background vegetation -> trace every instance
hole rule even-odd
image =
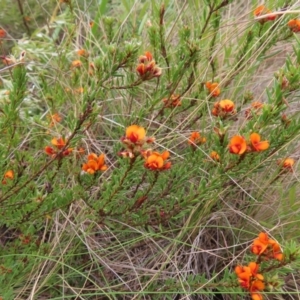
[[[265,1],[265,6],[277,17],[269,20],[254,13],[260,2],[247,0],[168,0],[162,1],[124,0],[0,1],[1,12],[0,123],[1,186],[0,197],[0,295],[4,300],[17,299],[248,299],[249,292],[241,288],[234,270],[237,265],[245,265],[255,260],[250,246],[260,232],[265,232],[280,244],[285,258],[280,262],[262,261],[266,287],[263,292],[265,299],[299,299],[299,147],[300,125],[299,118],[300,40],[296,30],[289,29],[288,22],[298,17],[300,6],[298,1],[278,0]],[[147,154],[140,149],[169,153],[167,169],[158,171],[147,168]],[[134,158],[126,129],[131,125],[143,126],[152,143],[134,146]],[[235,154],[230,147],[234,136],[243,136],[248,143],[246,153]],[[258,133],[270,146],[261,151],[250,141],[252,133]],[[89,173],[84,166],[91,158],[90,153],[105,154],[105,162],[90,163]],[[231,99],[235,108],[221,108],[220,100]],[[142,69],[153,61],[146,52],[152,53],[156,69]],[[207,88],[214,82],[219,83],[216,90]],[[287,165],[286,158],[291,158],[295,164]]]

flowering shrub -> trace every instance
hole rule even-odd
[[[299,92],[300,66],[298,4],[292,1],[275,0],[260,6],[236,0],[196,1],[67,1],[17,1],[18,5],[0,0],[2,14],[0,33],[0,122],[1,138],[0,299],[38,298],[131,299],[142,297],[149,299],[217,299],[217,294],[225,300],[247,297],[262,300],[264,293],[279,294],[297,289],[298,273],[291,284],[288,275],[299,268],[298,226],[300,207],[299,196]],[[249,242],[251,235],[261,231],[253,242]]]

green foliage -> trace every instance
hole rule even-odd
[[[0,0],[7,15],[2,14],[6,36],[0,40],[2,54],[0,96],[1,165],[0,218],[0,296],[4,299],[22,299],[30,295],[38,298],[57,299],[76,297],[87,299],[149,299],[169,299],[189,297],[193,299],[213,299],[214,295],[222,294],[224,299],[238,299],[249,293],[241,289],[233,271],[235,266],[257,260],[251,254],[243,252],[251,239],[265,231],[277,236],[286,256],[281,262],[263,261],[260,268],[264,271],[266,291],[274,294],[296,289],[296,285],[288,286],[285,281],[289,274],[299,267],[299,196],[298,163],[287,167],[285,159],[299,157],[298,143],[300,129],[298,100],[300,71],[299,37],[288,28],[287,21],[296,17],[285,8],[294,1],[270,1],[269,10],[280,12],[275,20],[253,19],[254,6],[233,0],[203,1],[65,1],[47,3],[28,1],[8,11],[7,1]],[[144,127],[147,135],[137,142],[125,132],[133,124]],[[240,154],[233,144],[233,137],[241,137],[246,148]],[[259,134],[261,141],[253,142],[253,133]],[[234,106],[230,108],[223,101],[230,98]],[[170,158],[162,158],[168,151]],[[215,89],[208,86],[217,82]],[[30,20],[25,18],[31,11]]]

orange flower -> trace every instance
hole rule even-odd
[[[80,56],[87,57],[88,56],[88,52],[84,49],[81,49],[77,50],[77,55]]]
[[[161,76],[162,72],[161,68],[158,67],[153,59],[152,54],[149,52],[145,52],[145,54],[139,57],[139,63],[136,69],[143,81],[144,80],[149,80],[155,77],[157,77]]]
[[[250,140],[252,145],[252,150],[255,151],[261,151],[265,150],[269,148],[269,142],[267,141],[261,141],[261,139],[260,135],[256,133],[252,133],[250,136]]]
[[[213,97],[217,97],[219,96],[221,92],[219,86],[219,84],[215,82],[214,83],[210,82],[206,82],[205,85],[207,89],[208,89],[210,93]]]
[[[4,178],[7,178],[13,180],[14,178],[14,174],[13,170],[9,170],[4,174]]]
[[[241,274],[245,272],[246,273],[260,280],[262,280],[264,279],[262,275],[260,274],[258,274],[259,266],[260,265],[255,262],[251,262],[247,265],[249,266],[237,266],[235,269],[235,271],[239,278],[240,274]]]
[[[266,14],[270,14],[272,12],[263,5],[260,5],[255,9],[253,13],[255,17],[258,17]],[[276,19],[277,17],[277,15],[273,14],[266,17],[267,18],[260,19],[259,23],[260,22],[263,23],[268,21],[272,21]]]
[[[265,233],[262,232],[258,235],[260,236],[256,239],[254,241],[252,245],[251,250],[254,254],[259,255],[260,255],[267,249],[268,245],[268,235]]]
[[[51,121],[49,126],[52,127],[56,124],[54,123],[59,123],[62,119],[62,117],[57,113],[54,114],[50,116]]]
[[[247,145],[245,139],[241,136],[235,136],[231,138],[229,145],[229,149],[230,153],[241,155],[246,152],[247,148]]]
[[[265,284],[260,280],[255,280],[252,282],[249,292],[250,290],[251,299],[254,300],[262,300],[263,298],[261,294],[259,292],[264,290],[265,288]]]
[[[262,275],[258,273],[259,266],[260,265],[254,262],[251,262],[247,265],[249,266],[237,266],[235,269],[235,273],[237,274],[239,282],[242,287],[246,289],[250,289],[251,287],[251,280],[256,279],[260,281],[264,279],[263,275]]]
[[[126,139],[128,139],[131,143],[135,144],[142,143],[144,140],[146,136],[146,132],[144,128],[140,126],[136,125],[132,125],[126,128]]]
[[[251,272],[248,267],[242,266],[238,266],[235,268],[235,272],[238,277],[238,280],[242,288],[249,289],[250,287]]]
[[[5,38],[6,36],[6,31],[4,29],[0,28],[0,38]]]
[[[263,5],[258,6],[256,9],[255,9],[253,13],[256,17],[261,15],[265,13],[263,13],[265,10],[265,6]]]
[[[277,163],[283,167],[281,168],[292,170],[293,165],[295,164],[295,160],[291,158],[287,158],[282,161],[280,161]]]
[[[169,169],[171,167],[171,163],[166,161],[169,157],[170,155],[168,151],[165,151],[161,154],[157,152],[153,152],[150,150],[144,152],[145,161],[144,166],[149,169],[151,170],[158,171]]]
[[[66,144],[65,140],[61,137],[59,138],[54,138],[51,140],[51,144],[57,148],[59,150],[63,149],[64,148]],[[56,150],[49,146],[46,146],[44,149],[45,153],[48,155],[53,157],[58,154],[59,151]],[[72,153],[73,149],[74,148],[67,148],[62,152],[62,156],[66,156]]]
[[[82,62],[79,60],[74,60],[74,62],[73,60],[71,64],[72,68],[78,68],[82,66]]]
[[[226,100],[221,100],[219,103],[219,105],[222,110],[223,111],[227,113],[230,113],[234,111],[234,106],[235,108],[234,102],[228,99],[224,99]]]
[[[61,149],[66,145],[66,144],[65,140],[61,137],[59,139],[55,138],[54,137],[51,141],[52,145],[53,145],[60,150]]]
[[[188,141],[188,145],[189,144],[193,146],[197,146],[196,145],[205,143],[206,142],[206,138],[205,137],[201,137],[201,136],[199,132],[192,132]]]
[[[272,254],[271,258],[273,258],[280,261],[283,260],[284,257],[282,252],[281,249],[280,245],[275,241],[273,240],[269,240],[269,242],[272,247]]]
[[[180,106],[182,105],[180,100],[180,96],[178,95],[171,95],[171,97],[167,98],[163,98],[162,100],[164,103],[164,107],[167,108]]]
[[[88,155],[88,159],[87,163],[84,163],[82,167],[82,170],[90,174],[93,174],[98,171],[104,171],[108,169],[108,168],[105,164],[105,156],[106,155],[102,154],[98,157],[95,153],[92,153]]]
[[[9,170],[7,171],[6,171],[3,177],[2,184],[7,184],[7,183],[6,179],[13,180],[14,178],[14,172],[13,170]]]
[[[210,154],[210,156],[213,160],[218,161],[220,161],[220,157],[218,153],[216,151],[212,151]]]
[[[215,116],[219,116],[224,118],[230,114],[234,114],[236,113],[235,109],[235,105],[234,102],[228,99],[225,99],[214,103],[214,106],[212,110],[212,114]]]
[[[50,156],[52,156],[56,154],[56,152],[52,147],[48,146],[47,145],[44,149],[45,153]]]
[[[256,255],[265,257],[266,259],[270,259],[270,258],[274,259],[281,260],[283,259],[283,255],[280,246],[275,240],[269,239],[267,234],[263,232],[261,232],[258,237],[258,238],[254,240],[252,245],[251,248],[252,253],[256,254]]]
[[[289,21],[287,25],[288,25],[292,32],[296,32],[294,33],[300,32],[300,20],[298,19],[293,19]]]

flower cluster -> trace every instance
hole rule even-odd
[[[235,105],[234,102],[228,99],[225,99],[214,103],[214,106],[212,110],[212,114],[215,116],[220,116],[218,117],[224,118],[230,115],[234,115],[236,113],[235,109]]]
[[[215,82],[211,83],[213,82],[206,82],[205,85],[211,95],[211,96],[216,97],[218,97],[220,95],[221,91],[219,87],[219,84]]]
[[[250,262],[247,266],[238,266],[235,268],[235,272],[238,278],[238,280],[242,288],[247,289],[250,293],[252,300],[263,300],[262,296],[259,292],[265,289],[265,285],[263,281],[264,279],[263,275],[259,274],[258,272],[259,268],[258,264],[254,262]]]
[[[164,107],[166,108],[170,108],[175,107],[183,105],[181,104],[180,95],[174,95],[174,93],[171,97],[167,98],[163,98],[162,100],[164,103]]]
[[[168,151],[164,151],[163,153],[156,152],[149,149],[146,150],[142,148],[146,144],[150,144],[154,142],[154,138],[146,137],[146,132],[144,128],[140,126],[136,125],[132,125],[128,127],[127,126],[125,136],[121,138],[122,143],[126,146],[126,150],[119,152],[119,155],[123,157],[128,157],[132,159],[138,156],[142,156],[145,160],[144,166],[148,169],[155,170],[159,171],[168,169],[171,167],[171,163],[166,161],[170,155]]]
[[[259,269],[259,264],[255,262],[251,262],[246,266],[238,266],[235,268],[235,272],[238,278],[238,281],[241,287],[248,290],[251,296],[252,300],[262,300],[263,298],[260,292],[265,289],[264,276],[258,273]],[[281,261],[283,260],[283,254],[278,243],[274,240],[270,239],[266,233],[260,232],[258,237],[253,242],[251,246],[251,252],[259,257],[258,260],[261,261],[262,259],[265,260],[275,259]]]
[[[288,26],[291,30],[291,31],[296,33],[299,32],[300,32],[300,20],[298,19],[293,19],[289,21],[287,25],[288,25]]]
[[[269,148],[269,142],[267,141],[261,141],[261,136],[257,133],[252,133],[250,136],[250,142],[249,140],[248,144],[243,136],[234,136],[232,137],[228,146],[230,154],[231,153],[241,155],[245,153],[246,151],[249,152],[258,152],[263,151]]]
[[[269,238],[267,234],[263,232],[261,232],[258,237],[254,241],[251,247],[251,251],[256,255],[260,256],[266,260],[272,259],[276,259],[280,261],[283,259],[283,254],[281,250],[280,245],[274,240]]]
[[[142,148],[145,143],[152,143],[154,140],[154,138],[150,138],[146,137],[146,132],[144,128],[140,126],[136,125],[132,125],[128,127],[127,126],[125,136],[121,138],[122,143],[124,144],[127,149],[126,150],[119,153],[121,156],[126,157],[132,158],[140,154]]]
[[[271,10],[270,10],[263,5],[260,5],[255,9],[253,13],[255,17],[259,17],[263,15],[267,15],[268,13],[268,16],[259,20],[259,22],[263,24],[264,23],[268,21],[274,21],[277,17],[277,15],[275,14],[271,14]]]
[[[136,69],[136,70],[139,74],[142,80],[149,80],[155,77],[160,77],[162,73],[162,72],[161,68],[158,67],[150,52],[145,52],[145,54],[139,57],[139,63]]]
[[[44,149],[45,153],[50,156],[53,157],[55,157],[60,151],[62,149],[66,146],[66,141],[61,137],[59,138],[54,138],[51,140],[51,144],[55,147],[46,146]],[[65,156],[67,156],[72,153],[73,149],[74,148],[68,148],[64,150],[61,155],[64,157]]]
[[[87,162],[83,164],[82,169],[83,171],[88,173],[89,174],[93,174],[97,172],[98,171],[104,171],[108,169],[107,165],[105,165],[105,156],[106,155],[102,154],[99,156],[98,156],[94,153],[90,153],[87,158]]]

